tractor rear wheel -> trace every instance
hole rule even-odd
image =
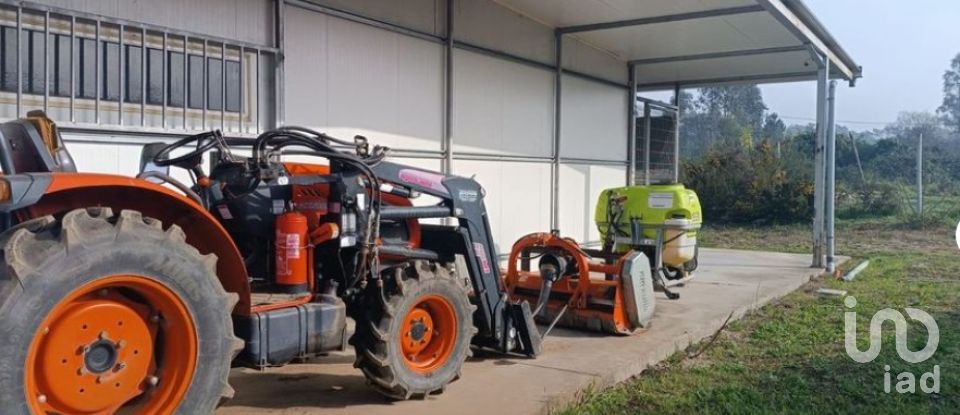
[[[472,320],[475,306],[471,304],[463,281],[454,277],[450,270],[432,263],[419,261],[401,272],[388,284],[386,304],[374,307],[372,302],[358,314],[356,330],[350,341],[357,353],[354,366],[362,370],[371,385],[382,394],[394,399],[424,398],[429,395],[441,393],[447,384],[460,378],[463,363],[471,353],[470,346],[473,335],[477,332]]]
[[[174,224],[164,231],[160,222],[126,209],[115,217],[109,207],[73,210],[57,220],[50,216],[28,221],[0,235],[2,255],[0,271],[0,337],[7,340],[0,343],[0,402],[4,402],[4,414],[61,414],[168,413],[192,414],[212,412],[222,399],[233,395],[227,382],[231,361],[242,343],[234,337],[230,313],[238,298],[224,291],[215,274],[216,256],[204,256],[185,242],[184,232]]]

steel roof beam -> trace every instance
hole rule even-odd
[[[558,33],[563,34],[586,32],[644,25],[682,21],[750,13],[764,12],[765,8],[759,5],[746,6],[708,10],[677,14],[656,16],[618,21],[605,22],[557,28]]]
[[[819,51],[827,56],[832,64],[833,68],[843,74],[844,78],[852,83],[861,76],[860,72],[860,68],[850,68],[846,62],[830,47],[808,26],[791,10],[780,0],[758,0],[763,8],[767,11],[775,18],[800,41],[805,43],[809,43]]]
[[[815,79],[817,71],[807,71],[805,72],[794,72],[775,74],[749,75],[718,78],[700,79],[650,83],[638,85],[638,91],[648,91],[672,88],[679,85],[685,88],[728,83],[745,82],[783,80],[802,80]]]
[[[635,65],[644,65],[665,63],[713,59],[748,56],[803,51],[809,50],[806,45],[795,45],[797,46],[776,47],[728,51],[676,56],[653,58],[641,59],[633,60],[629,62]]]

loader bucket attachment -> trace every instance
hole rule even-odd
[[[512,302],[527,302],[534,305],[533,316],[539,323],[549,325],[545,333],[555,325],[565,327],[627,336],[639,329],[648,327],[654,311],[654,293],[649,261],[644,254],[634,251],[623,254],[592,254],[581,248],[574,240],[549,233],[535,233],[522,238],[514,244],[504,279]]]

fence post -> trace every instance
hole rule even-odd
[[[917,189],[917,213],[922,225],[924,213],[923,198],[923,136],[921,132],[918,139],[916,171]]]
[[[827,136],[826,135],[825,158],[826,169],[825,176],[825,203],[824,214],[825,218],[826,264],[827,272],[831,273],[835,272],[835,208],[836,198],[835,194],[836,142],[836,128],[835,124],[836,102],[836,81],[830,81],[828,93]]]

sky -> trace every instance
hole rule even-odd
[[[953,57],[960,53],[960,0],[803,0],[841,45],[863,69],[863,76],[853,88],[842,87],[837,90],[837,122],[857,131],[879,128],[892,121],[903,111],[936,111],[943,97],[942,76]],[[803,82],[762,86],[764,100],[771,111],[776,112],[789,124],[807,124],[813,122],[815,115],[815,82]]]

